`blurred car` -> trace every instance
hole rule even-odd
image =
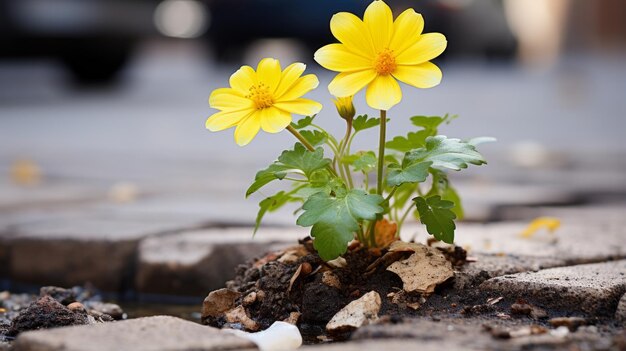
[[[205,0],[211,16],[208,36],[218,59],[224,60],[239,59],[247,46],[259,39],[270,38],[288,38],[300,40],[312,52],[326,43],[336,42],[330,32],[329,21],[333,14],[343,11],[352,12],[361,18],[370,0]],[[487,58],[512,59],[516,51],[516,41],[507,24],[501,0],[386,0],[396,16],[409,7],[424,15],[426,32],[440,31],[448,37],[449,46],[444,56],[481,56]]]
[[[129,58],[135,45],[140,38],[154,33],[153,14],[159,1],[155,0],[0,0],[0,58],[30,57],[35,56],[58,58],[74,75],[81,82],[89,83],[109,81],[113,79]]]

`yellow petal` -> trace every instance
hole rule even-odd
[[[314,74],[310,74],[304,76],[300,78],[282,95],[277,97],[276,101],[280,102],[283,101],[287,101],[299,98],[317,87],[319,84],[318,78]]]
[[[261,127],[265,132],[272,133],[277,133],[285,129],[291,122],[292,118],[290,113],[277,108],[270,107],[259,111],[260,119],[261,123]]]
[[[420,36],[419,40],[401,53],[396,58],[396,63],[402,65],[414,65],[426,62],[440,55],[445,50],[447,43],[445,36],[439,33],[428,33]]]
[[[400,81],[418,88],[430,88],[440,84],[442,77],[442,72],[436,65],[430,62],[426,62],[421,64],[409,66],[403,65],[398,66],[393,73],[393,76]]]
[[[263,58],[259,63],[257,69],[257,76],[260,83],[262,82],[269,87],[269,91],[273,93],[276,89],[280,81],[282,75],[281,70],[280,64],[278,60],[271,58]]]
[[[336,43],[327,45],[317,50],[314,55],[315,61],[325,68],[333,71],[346,72],[357,71],[372,68],[372,60],[363,57],[348,50],[345,45]]]
[[[223,110],[240,110],[254,107],[253,106],[253,102],[250,100],[243,97],[237,90],[230,88],[219,88],[212,92],[209,98],[209,103],[211,107],[216,109]]]
[[[257,79],[257,75],[253,68],[249,66],[242,66],[241,68],[231,75],[229,82],[231,87],[236,90],[240,93],[244,95],[248,94],[251,87],[256,83]]]
[[[390,47],[389,46],[393,29],[393,17],[392,12],[388,5],[381,0],[375,0],[367,8],[364,15],[364,24],[368,27],[376,53]]]
[[[547,229],[551,234],[559,228],[561,223],[559,219],[551,217],[540,217],[535,219],[534,219],[522,233],[519,235],[524,238],[529,238],[533,236],[536,232],[543,228]]]
[[[330,26],[332,34],[351,51],[365,57],[374,57],[375,53],[369,32],[363,21],[352,13],[342,12],[334,15],[331,19]]]
[[[275,96],[282,96],[287,90],[291,88],[304,71],[306,67],[306,65],[302,63],[294,63],[285,68],[285,69],[282,73],[281,79],[275,93]]]
[[[251,114],[255,110],[251,109],[247,109],[245,110],[241,110],[221,111],[214,114],[207,119],[205,124],[206,128],[212,131],[220,131],[234,126],[238,124],[246,117]]]
[[[393,26],[394,29],[392,39],[389,48],[393,50],[397,54],[402,52],[418,40],[424,28],[424,21],[422,15],[417,13],[412,9],[407,9],[395,19]]]
[[[368,105],[373,108],[381,110],[388,110],[392,107],[400,102],[402,97],[402,93],[399,85],[395,79],[390,75],[380,75],[368,85],[366,93],[366,100]]]
[[[354,95],[368,84],[374,80],[378,74],[372,69],[354,72],[343,72],[338,74],[331,82],[328,87],[331,94],[338,97],[342,97]]]
[[[300,115],[308,116],[316,114],[322,109],[322,105],[318,102],[309,99],[299,98],[301,99],[289,100],[291,101],[278,102],[274,104],[275,107],[288,112],[293,113]]]
[[[238,124],[235,130],[234,136],[236,143],[240,146],[245,146],[256,136],[260,129],[261,121],[261,117],[258,109],[248,116]]]

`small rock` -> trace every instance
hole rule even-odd
[[[40,296],[42,297],[48,295],[52,297],[59,302],[64,305],[68,305],[76,301],[76,295],[72,289],[65,289],[60,287],[52,286],[46,286],[40,288]]]
[[[586,319],[578,317],[560,317],[556,318],[553,318],[549,320],[550,325],[554,327],[559,327],[564,326],[568,328],[571,332],[575,332],[579,327],[587,324]]]
[[[364,325],[366,325],[378,319],[378,313],[381,307],[381,299],[379,294],[375,291],[371,291],[357,300],[351,302],[341,310],[330,320],[326,326],[326,330],[330,333],[339,333],[356,329]]]
[[[257,298],[257,293],[253,291],[244,297],[242,302],[244,306],[248,306],[256,302]]]
[[[296,326],[300,318],[301,314],[300,312],[292,312],[288,315],[290,316],[284,320],[284,322],[289,323]]]
[[[224,316],[227,322],[233,324],[241,324],[246,330],[251,331],[257,331],[260,327],[257,322],[251,319],[247,314],[243,306],[239,306],[226,312]]]
[[[414,253],[406,260],[394,262],[386,269],[400,276],[403,283],[403,289],[408,292],[417,292],[429,294],[434,292],[435,287],[454,276],[454,272],[451,264],[439,250],[419,244],[411,243],[407,243],[396,241],[390,246],[390,251],[413,251]]]
[[[234,306],[235,300],[241,296],[241,293],[231,290],[224,288],[210,292],[208,296],[204,300],[202,308],[202,321],[210,317],[217,318],[223,315],[226,311],[231,310]]]
[[[19,314],[13,321],[8,334],[13,336],[28,330],[44,329],[72,325],[81,325],[88,324],[87,313],[75,312],[69,309],[50,296],[47,295],[40,298]]]
[[[331,271],[324,271],[322,275],[322,283],[328,286],[338,288],[336,289],[341,289],[341,283],[338,277]]]
[[[568,335],[570,331],[568,327],[564,326],[559,326],[559,327],[551,331],[550,330],[550,335],[560,338],[564,338]]]
[[[86,304],[90,311],[96,311],[102,314],[108,315],[115,320],[120,320],[124,318],[124,311],[119,305],[111,303],[93,302]]]
[[[515,315],[524,315],[529,316],[534,319],[543,319],[548,317],[547,312],[539,307],[534,306],[530,304],[524,300],[518,300],[517,302],[511,305],[511,313]]]
[[[74,302],[72,303],[71,303],[66,307],[70,310],[74,312],[82,312],[86,313],[87,312],[85,307],[82,303],[78,302]]]

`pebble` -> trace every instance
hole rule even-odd
[[[563,326],[567,327],[571,332],[575,332],[579,327],[587,324],[586,319],[578,317],[559,317],[557,318],[553,318],[549,320],[550,325],[556,328]]]

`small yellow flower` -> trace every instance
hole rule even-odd
[[[353,104],[353,96],[349,96],[345,97],[338,97],[333,100],[337,109],[339,115],[344,119],[348,121],[352,120],[356,113],[355,108]]]
[[[432,33],[422,34],[424,23],[422,16],[411,9],[406,10],[394,20],[391,10],[387,4],[381,0],[376,0],[369,5],[365,12],[363,20],[351,13],[341,12],[332,17],[330,25],[332,33],[340,42],[322,47],[315,54],[315,60],[324,67],[330,70],[340,72],[329,85],[329,92],[336,96],[351,96],[367,86],[366,101],[372,108],[387,110],[401,101],[402,92],[396,79],[418,88],[429,88],[439,84],[442,77],[441,69],[429,61],[440,55],[445,50],[447,43],[446,38],[441,33]]]
[[[236,143],[241,146],[248,144],[256,135],[261,128],[267,133],[277,133],[285,129],[292,122],[292,113],[302,115],[312,115],[318,113],[323,106],[315,101],[301,97],[318,86],[319,82],[316,76],[312,74],[301,76],[306,66],[301,63],[295,63],[290,65],[283,71],[278,60],[270,58],[265,58],[259,62],[256,72],[251,66],[243,66],[230,77],[230,88],[220,88],[213,91],[210,96],[209,103],[211,107],[220,110],[208,118],[206,122],[206,128],[212,131],[219,131],[232,127],[236,127],[234,135]]]

